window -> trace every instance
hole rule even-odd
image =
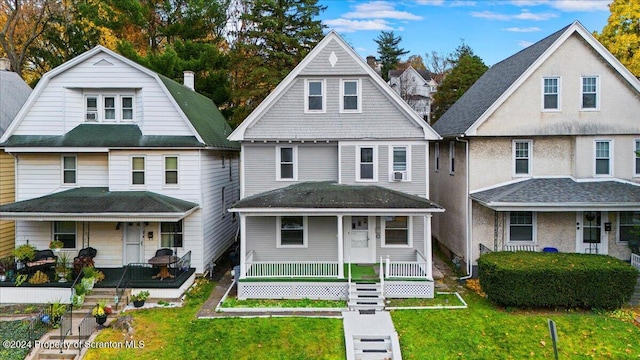
[[[349,112],[358,112],[360,109],[360,101],[359,90],[360,88],[358,80],[342,80],[342,89],[341,107],[342,111]]]
[[[592,76],[590,77],[582,77],[582,109],[598,109],[598,95],[597,90],[598,86],[598,78]]]
[[[635,176],[640,176],[640,140],[635,140],[635,147],[634,166],[634,172]]]
[[[169,247],[167,248],[176,247],[183,247],[183,221],[181,220],[177,222],[165,222],[161,223],[160,236],[161,234],[161,247]]]
[[[434,160],[435,171],[438,172],[439,170],[440,151],[439,143],[435,143],[434,156],[435,162]]]
[[[285,181],[290,180],[295,181],[297,178],[297,167],[296,163],[297,157],[297,146],[279,146],[275,148],[277,152],[276,155],[277,167],[276,172],[277,180],[283,180]]]
[[[374,147],[357,147],[357,157],[356,180],[361,181],[376,181],[377,175],[377,170],[375,165],[377,159],[377,155]]]
[[[132,174],[132,178],[131,185],[145,185],[145,157],[132,157],[131,163]]]
[[[85,121],[99,122],[104,121],[108,122],[127,121],[133,120],[134,114],[134,101],[133,96],[129,95],[105,94],[90,94],[85,96]]]
[[[534,236],[534,217],[533,212],[521,211],[515,212],[509,212],[509,241],[514,242],[520,242],[524,241],[531,242],[535,241]]]
[[[559,93],[559,77],[553,77],[551,78],[543,78],[543,109],[548,110],[560,110]]]
[[[390,162],[389,181],[410,181],[410,152],[408,146],[389,146],[389,158],[393,160]]]
[[[411,222],[410,217],[404,216],[387,216],[382,219],[383,231],[384,236],[382,246],[411,246]]]
[[[513,143],[514,170],[514,174],[517,176],[530,175],[531,173],[530,163],[531,157],[531,141],[527,141],[515,140]]]
[[[53,240],[63,241],[63,248],[68,249],[72,249],[76,248],[76,222],[72,221],[53,221]]]
[[[611,166],[610,147],[611,143],[610,139],[605,141],[595,141],[595,175],[604,175],[606,176],[611,175]]]
[[[164,158],[165,172],[165,185],[178,185],[178,156],[167,156]]]
[[[324,112],[324,80],[309,80],[305,83],[307,84],[306,91],[306,105],[305,112]]]
[[[619,220],[618,237],[618,241],[624,242],[628,242],[629,240],[633,240],[640,241],[640,232],[638,226],[640,226],[640,212],[619,212]]]
[[[277,217],[277,247],[307,247],[307,218],[300,216],[284,216],[280,217]]]
[[[77,170],[77,160],[76,156],[66,155],[62,157],[63,169],[63,184],[76,184],[77,178],[76,174]]]
[[[449,150],[450,170],[450,175],[453,175],[455,172],[455,143],[454,141],[450,141],[449,144]]]

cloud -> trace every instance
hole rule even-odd
[[[528,41],[524,40],[520,40],[517,44],[523,48],[529,47],[531,45],[535,43]]]
[[[544,6],[548,6],[555,9],[567,12],[576,12],[599,11],[609,11],[608,5],[614,0],[512,0],[510,4],[521,7]]]
[[[405,11],[396,10],[391,3],[384,1],[374,1],[372,2],[358,4],[355,6],[353,11],[347,13],[341,16],[347,19],[387,19],[410,20],[422,20],[422,17]]]
[[[518,27],[511,27],[507,28],[503,28],[502,30],[510,32],[519,32],[524,33],[541,31],[542,30],[538,27],[528,27],[524,28]]]
[[[423,5],[440,6],[444,5],[444,0],[417,0],[416,2],[419,4]]]
[[[466,6],[475,6],[477,3],[477,1],[471,0],[416,0],[416,3],[420,5],[437,6],[459,7]]]
[[[471,13],[472,16],[478,18],[483,18],[491,20],[498,20],[502,21],[513,20],[528,20],[539,21],[548,20],[552,18],[558,17],[558,15],[554,13],[534,13],[524,9],[521,13],[517,14],[508,14],[498,13],[490,11],[485,11],[479,12],[475,11]]]
[[[324,24],[338,32],[342,32],[347,33],[364,30],[374,30],[379,31],[384,30],[386,31],[394,29],[388,24],[388,22],[382,19],[364,20],[351,20],[339,18],[340,19],[335,19],[325,20]]]

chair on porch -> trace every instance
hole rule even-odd
[[[83,267],[88,266],[94,266],[93,258],[97,256],[97,250],[91,247],[87,247],[80,250],[77,256],[73,260],[74,276],[77,276],[81,272]]]
[[[173,255],[173,250],[168,248],[160,248],[162,249],[158,249],[155,254],[155,257],[162,256]]]
[[[87,247],[80,250],[78,254],[74,259],[74,261],[80,258],[88,258],[92,259],[97,256],[97,251],[96,249],[91,247]]]
[[[57,261],[57,257],[52,250],[48,249],[44,250],[40,250],[36,251],[35,255],[33,260],[25,262],[25,268],[28,273],[32,273],[38,270],[44,271],[50,268],[55,267]]]

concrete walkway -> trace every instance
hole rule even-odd
[[[362,314],[358,311],[347,311],[342,313],[345,338],[347,360],[368,359],[401,359],[401,354],[398,336],[389,313],[385,311],[377,311]]]

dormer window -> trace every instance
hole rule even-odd
[[[85,96],[85,111],[84,120],[88,122],[108,122],[131,121],[134,117],[134,106],[133,95],[107,94],[89,94]]]

